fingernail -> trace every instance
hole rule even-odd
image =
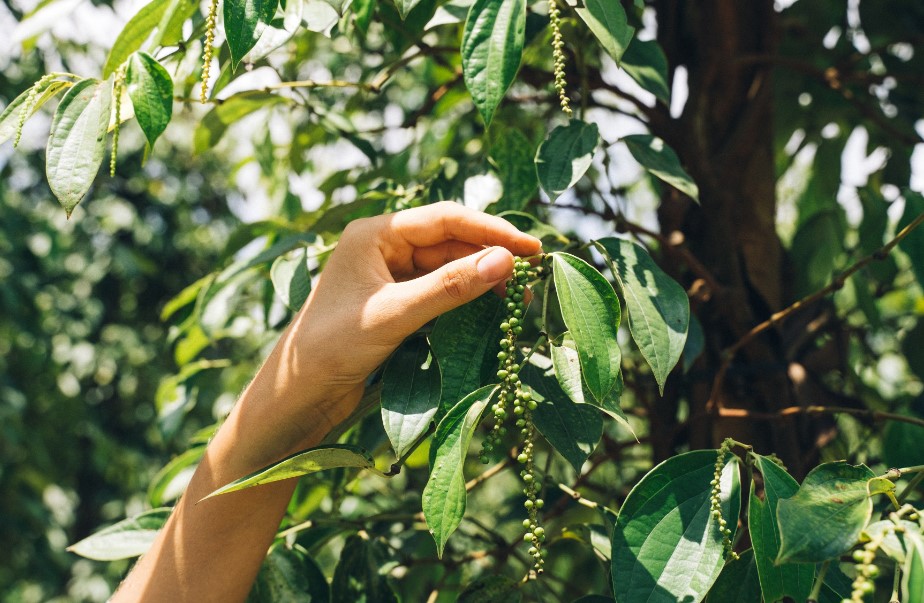
[[[512,256],[509,251],[499,247],[495,247],[479,259],[476,264],[476,268],[484,282],[494,283],[510,275],[513,265],[512,260]]]

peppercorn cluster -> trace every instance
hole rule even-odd
[[[485,463],[489,463],[492,452],[500,448],[501,442],[507,431],[505,421],[512,412],[519,437],[517,462],[521,465],[520,475],[524,482],[525,507],[529,518],[522,520],[525,530],[524,540],[532,545],[528,551],[533,560],[536,573],[542,573],[545,553],[541,546],[545,538],[545,530],[540,524],[538,514],[545,501],[538,497],[539,487],[533,459],[535,431],[532,415],[537,405],[530,392],[524,389],[519,376],[521,365],[517,363],[517,337],[523,330],[523,319],[526,309],[525,295],[527,282],[546,273],[544,266],[533,267],[528,261],[515,256],[513,274],[506,284],[506,314],[500,325],[502,336],[497,357],[499,362],[497,376],[501,383],[499,394],[491,409],[495,422],[483,445],[480,459]]]
[[[731,530],[722,514],[721,501],[721,476],[725,463],[725,459],[734,442],[731,438],[726,438],[719,449],[715,463],[714,470],[714,475],[710,484],[712,488],[710,498],[711,514],[717,523],[722,536],[724,549],[733,559],[738,559],[738,554],[732,550],[733,544],[731,540]]]

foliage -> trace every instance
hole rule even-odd
[[[325,443],[230,484],[213,495],[297,475],[303,476],[250,600],[468,600],[761,601],[854,599],[895,587],[903,602],[919,601],[924,572],[921,466],[921,333],[924,199],[910,188],[922,106],[921,3],[900,0],[891,15],[867,2],[730,3],[540,2],[521,0],[222,0],[203,8],[185,0],[151,0],[128,21],[103,60],[57,61],[40,34],[56,1],[16,16],[22,49],[44,48],[47,67],[19,58],[20,78],[3,77],[0,140],[30,145],[45,107],[57,99],[44,158],[48,185],[70,219],[52,211],[37,175],[42,158],[25,152],[3,160],[0,305],[3,483],[0,535],[16,554],[0,568],[0,586],[14,600],[103,599],[127,564],[73,565],[63,546],[92,559],[119,560],[140,554],[199,460],[205,442],[273,338],[300,307],[348,221],[449,198],[497,214],[542,238],[551,277],[532,281],[533,301],[517,322],[516,373],[535,404],[535,467],[524,489],[513,470],[523,452],[502,434],[494,463],[478,472],[472,451],[486,436],[479,424],[500,390],[498,325],[509,320],[504,301],[490,294],[443,316],[406,342],[370,380],[362,411]],[[237,225],[218,197],[261,199],[264,215]],[[841,162],[859,144],[867,173],[862,184],[841,173]],[[533,573],[523,530],[548,551],[544,576]],[[519,509],[537,479],[543,532]],[[97,178],[111,134],[115,177]],[[63,462],[46,443],[77,453]],[[675,109],[672,88],[689,94]]]

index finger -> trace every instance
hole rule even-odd
[[[414,247],[429,247],[445,241],[454,240],[481,246],[503,246],[518,255],[533,255],[541,249],[541,242],[537,238],[522,232],[502,218],[483,213],[454,202],[441,202],[425,206],[401,211],[387,216],[390,236]]]

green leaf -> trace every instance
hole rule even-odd
[[[493,213],[513,210],[521,211],[536,193],[538,184],[533,159],[535,155],[530,142],[521,131],[513,129],[508,129],[500,136],[491,149],[490,156],[497,167],[499,176],[503,187],[503,197],[493,205]]]
[[[610,393],[602,402],[598,402],[588,390],[581,374],[580,361],[575,342],[567,330],[563,335],[562,345],[551,344],[550,349],[555,375],[562,390],[574,402],[578,404],[589,404],[595,406],[623,425],[634,435],[634,431],[619,404],[623,388],[621,371],[616,384]]]
[[[698,203],[699,199],[699,193],[697,185],[681,166],[679,159],[675,152],[660,139],[651,135],[638,134],[624,137],[622,141],[626,143],[633,157],[647,170],[655,176],[688,196]]]
[[[525,37],[526,13],[526,0],[476,0],[471,8],[466,21],[461,48],[462,64],[465,84],[472,96],[474,102],[486,125],[490,125],[496,110],[515,77],[521,61]]]
[[[416,337],[405,341],[395,352],[385,366],[382,379],[381,408],[383,425],[397,457],[401,458],[427,431],[439,407],[441,381],[438,363],[433,359],[426,337]]]
[[[717,450],[697,450],[671,457],[647,473],[632,490],[619,512],[613,537],[613,587],[617,603],[685,601],[694,603],[703,599],[722,569],[725,553],[718,522],[712,517],[710,502]],[[723,469],[720,481],[722,514],[733,531],[742,506],[737,457],[732,457]]]
[[[374,459],[363,449],[357,446],[332,444],[308,449],[294,454],[280,461],[230,483],[220,488],[203,498],[204,499],[252,487],[335,468],[351,467],[368,470],[380,475],[384,475],[374,467]]]
[[[761,591],[765,600],[769,603],[773,603],[787,596],[796,601],[804,601],[810,593],[815,575],[814,565],[804,564],[775,564],[780,546],[780,536],[776,517],[777,507],[780,500],[792,497],[799,490],[799,484],[785,470],[766,457],[752,453],[757,469],[763,477],[764,487],[764,500],[757,497],[754,483],[751,484],[748,517],[748,526],[756,559]]]
[[[611,0],[584,0],[584,7],[579,7],[575,9],[577,13],[600,42],[604,49],[618,64],[631,41],[635,30],[628,24],[625,10],[620,2]]]
[[[706,603],[762,603],[761,592],[754,550],[750,549],[740,554],[739,558],[729,561],[724,567],[706,597]]]
[[[687,337],[690,318],[689,300],[684,289],[659,268],[641,245],[628,240],[608,237],[595,242],[610,260],[611,267],[625,299],[630,331],[643,356],[651,367],[662,394],[667,377],[682,355]]]
[[[402,20],[406,19],[409,13],[419,4],[421,0],[394,0],[397,9]]]
[[[656,40],[644,41],[634,38],[622,58],[621,66],[625,72],[643,88],[651,93],[666,105],[670,104],[670,89],[668,83],[668,65],[666,56]]]
[[[89,559],[101,561],[111,561],[136,557],[146,552],[150,547],[159,531],[163,526],[172,511],[170,508],[159,508],[144,512],[134,517],[123,520],[96,533],[70,546],[67,550]]]
[[[919,532],[910,532],[905,535],[908,550],[904,566],[902,568],[902,601],[909,603],[924,603],[924,536]]]
[[[158,472],[152,480],[148,488],[148,502],[154,507],[158,507],[168,502],[178,499],[185,489],[205,451],[205,446],[196,446],[187,450],[173,459]]]
[[[422,507],[426,522],[436,544],[438,554],[441,559],[447,540],[461,522],[466,506],[466,493],[463,469],[468,450],[473,434],[490,399],[497,389],[497,385],[488,385],[471,393],[454,406],[439,423],[431,444],[431,473],[422,495]]]
[[[694,603],[702,600],[718,576],[724,563],[724,545],[717,521],[712,517],[710,502],[717,450],[697,450],[672,457],[654,468],[632,489],[619,513],[613,539],[612,576],[616,601],[622,603],[645,601],[652,603],[684,601]],[[740,511],[739,463],[733,455],[723,468],[720,480],[722,514],[733,531]]]
[[[104,157],[107,131],[110,119],[111,84],[93,79],[84,79],[74,85],[62,99],[57,108],[52,124],[46,152],[46,175],[51,189],[64,208],[68,217],[90,189]]]
[[[0,114],[0,144],[4,143],[15,135],[19,124],[20,114],[32,88],[30,87],[12,101]],[[73,84],[69,82],[61,81],[51,81],[38,94],[31,109],[26,116],[27,119],[33,115],[49,100]]]
[[[322,0],[326,3],[332,7],[336,11],[338,15],[342,16],[348,7],[352,4],[352,0]],[[415,0],[418,2],[420,0]]]
[[[215,145],[223,136],[231,124],[256,111],[284,102],[283,98],[277,95],[266,93],[258,94],[243,94],[229,97],[206,114],[196,128],[194,135],[194,153],[201,153]]]
[[[168,5],[158,25],[157,30],[151,40],[149,48],[176,46],[181,42],[185,42],[186,38],[183,34],[183,24],[199,9],[199,3],[195,0],[170,0]]]
[[[286,255],[281,255],[274,261],[270,271],[271,280],[276,293],[285,305],[292,311],[298,311],[305,302],[311,290],[311,277],[307,263],[307,248],[303,248]]]
[[[872,510],[872,503],[867,490],[867,482],[875,476],[866,465],[850,465],[843,461],[821,464],[810,472],[795,495],[778,503],[777,518],[781,538],[780,549],[776,563],[798,562],[807,563],[817,563],[837,557],[847,551],[856,543],[860,533],[869,521]]]
[[[522,593],[519,589],[519,583],[506,576],[498,574],[489,574],[481,577],[468,585],[458,596],[456,603],[519,603],[522,599]]]
[[[687,373],[692,367],[694,363],[703,353],[705,346],[705,336],[700,322],[695,315],[691,315],[688,330],[687,337],[682,354],[682,364],[683,372]]]
[[[616,338],[621,315],[620,304],[610,283],[593,267],[577,257],[557,251],[552,256],[554,282],[563,319],[573,338],[577,348],[583,379],[594,398],[602,405],[605,398],[613,389],[620,378],[621,353]]]
[[[247,599],[247,603],[272,603],[286,601],[326,602],[330,600],[330,587],[322,571],[311,557],[299,547],[289,549],[281,543],[277,543],[270,550],[262,564],[251,591]]]
[[[505,312],[502,300],[490,291],[477,299],[439,317],[436,322],[430,336],[431,349],[439,364],[441,379],[440,407],[437,416],[438,420],[462,398],[485,383],[494,381],[497,363],[496,354],[500,348],[498,327]]]
[[[602,435],[603,422],[598,410],[592,406],[573,402],[560,386],[548,359],[544,362],[534,354],[528,363],[523,366],[520,374],[523,381],[532,390],[533,398],[538,403],[533,415],[534,425],[546,439],[574,468],[579,474],[583,464],[596,447]],[[538,363],[545,365],[540,367]]]
[[[832,562],[825,576],[821,591],[819,598],[819,603],[842,603],[844,599],[850,599],[852,592],[852,579],[847,576],[840,568],[837,563]]]
[[[224,22],[224,27],[231,54],[232,65],[235,69],[242,59],[258,41],[264,29],[272,20],[278,5],[278,0],[224,0],[223,6]]]
[[[920,285],[924,288],[924,225],[918,227],[907,235],[899,244],[900,249],[907,254],[911,262],[912,269]],[[920,215],[924,213],[924,195],[905,188],[902,195],[905,199],[905,208],[896,230],[898,231],[904,228]]]
[[[110,50],[102,70],[102,78],[107,79],[134,53],[139,50],[145,41],[159,24],[166,10],[170,4],[170,0],[153,0],[141,8],[126,24],[119,34]]]
[[[150,147],[152,148],[156,140],[166,128],[172,116],[173,100],[173,82],[167,70],[153,57],[143,52],[137,52],[131,56],[126,76],[128,93],[139,125],[144,133]]]
[[[333,577],[330,603],[356,603],[360,602],[377,603],[397,603],[398,599],[389,584],[385,573],[379,571],[385,562],[385,555],[380,544],[359,535],[353,535],[348,538],[343,548]]]
[[[538,149],[535,161],[538,180],[543,189],[553,201],[580,180],[592,163],[594,153],[601,140],[597,124],[589,124],[574,118],[566,125],[556,127],[543,142]]]

